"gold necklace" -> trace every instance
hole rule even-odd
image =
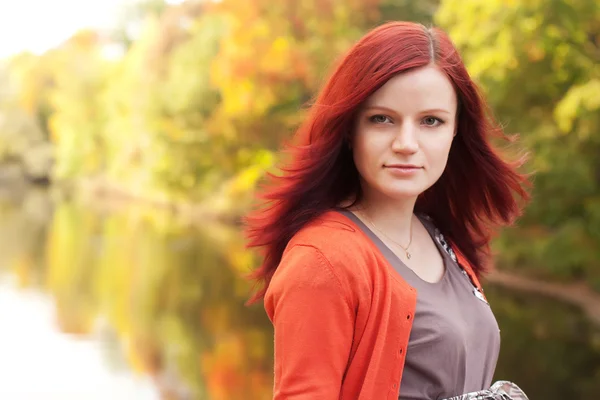
[[[407,258],[408,259],[410,260],[412,256],[410,252],[409,253],[409,248],[412,242],[412,218],[411,216],[411,221],[409,229],[410,235],[409,242],[407,246],[405,247],[391,238],[377,227],[373,222],[369,216],[363,211],[361,209],[361,214],[365,216],[365,217],[368,221],[375,229],[378,232],[384,236],[393,243],[395,244],[404,250]]]

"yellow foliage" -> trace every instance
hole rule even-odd
[[[563,97],[554,110],[554,114],[557,124],[564,133],[570,132],[572,128],[574,120],[582,114],[586,112],[597,112],[600,108],[600,79],[593,79],[584,84],[571,87],[567,94]]]

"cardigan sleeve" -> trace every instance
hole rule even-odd
[[[275,356],[274,399],[315,400],[333,400],[339,398],[342,381],[347,366],[353,338],[355,314],[351,305],[348,288],[342,285],[331,264],[319,250],[311,246],[296,245],[285,253],[265,295],[265,309],[274,326],[275,340]]]

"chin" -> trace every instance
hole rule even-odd
[[[422,187],[412,187],[408,186],[403,188],[395,187],[391,188],[387,188],[382,192],[388,197],[397,200],[405,200],[411,198],[415,198],[417,197],[426,190],[426,187],[420,188]]]

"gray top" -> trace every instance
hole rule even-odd
[[[500,341],[499,327],[489,305],[474,295],[474,287],[470,279],[456,262],[452,253],[445,250],[446,242],[441,234],[427,217],[418,216],[433,239],[443,258],[445,271],[441,280],[435,283],[426,282],[404,264],[362,221],[349,211],[340,211],[356,223],[374,243],[391,265],[418,293],[415,315],[408,345],[401,384],[399,400],[423,400],[440,399],[489,388],[491,384],[499,353]]]

